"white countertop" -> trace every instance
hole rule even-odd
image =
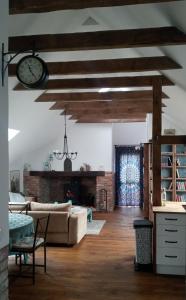
[[[186,202],[173,202],[167,201],[165,205],[166,206],[153,206],[153,212],[156,213],[186,213]],[[183,206],[184,204],[185,208]]]

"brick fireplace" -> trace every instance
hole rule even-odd
[[[114,193],[113,189],[114,185],[113,174],[112,172],[94,171],[82,172],[76,171],[68,172],[46,171],[31,171],[24,173],[24,192],[26,196],[34,196],[38,202],[64,202],[69,199],[73,199],[73,204],[79,205],[90,206],[94,207],[98,211],[103,209],[103,205],[104,201],[107,201],[103,210],[112,211],[114,207]]]

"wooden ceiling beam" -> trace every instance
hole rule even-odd
[[[127,119],[111,118],[107,119],[99,118],[101,119],[97,118],[92,118],[94,119],[84,119],[80,120],[82,119],[76,121],[76,123],[126,123],[141,122],[145,122],[146,120],[146,118],[131,118],[133,119],[129,118]]]
[[[93,114],[98,114],[96,115],[103,114],[118,113],[152,113],[152,105],[150,106],[141,107],[117,108],[96,108],[86,109],[88,108],[82,109],[71,109],[71,108],[66,110],[66,114],[69,115],[77,114],[80,113],[84,115]],[[63,115],[64,112],[60,113]]]
[[[175,84],[169,79],[163,75],[155,75],[151,76],[145,76],[115,77],[93,78],[63,79],[59,79],[49,80],[44,87],[37,88],[40,90],[46,90],[69,89],[77,89],[106,88],[111,88],[134,87],[147,87],[152,86],[153,80],[155,78],[160,78],[163,86],[170,86]],[[20,82],[19,85],[18,83],[14,89],[14,90],[19,91],[23,91],[27,90]]]
[[[171,27],[160,27],[152,28],[134,29],[118,30],[102,31],[90,32],[76,33],[54,34],[37,35],[23,36],[15,36],[9,38],[9,51],[14,53],[22,50],[24,44],[24,49],[32,49],[35,44],[35,49],[39,52],[69,51],[86,50],[108,49],[119,48],[125,48],[148,47],[158,46],[179,45],[186,44],[186,34],[179,30],[178,28],[169,26]]]
[[[113,113],[105,114],[99,114],[99,119],[117,118],[118,119],[140,118],[144,118],[146,117],[146,113],[142,112],[130,113],[112,112]],[[90,112],[89,114],[85,115],[81,113],[76,113],[70,116],[72,117],[68,118],[71,120],[80,119],[94,119],[98,118],[98,115]]]
[[[103,101],[114,101],[118,100],[122,101],[129,100],[135,100],[146,99],[151,100],[153,99],[153,95],[152,90],[148,90],[142,91],[143,90],[139,90],[135,91],[130,91],[112,92],[108,92],[102,93],[98,92],[94,92],[64,93],[44,93],[39,96],[35,101],[36,102],[68,102],[84,102]],[[169,97],[164,93],[162,93],[162,98],[168,99]]]
[[[102,101],[94,103],[91,102],[83,103],[83,106],[81,102],[79,104],[78,102],[74,103],[72,102],[67,104],[65,103],[57,102],[51,106],[50,110],[59,110],[63,109],[67,111],[67,110],[71,109],[75,110],[75,109],[79,110],[88,109],[94,109],[111,108],[109,109],[118,108],[129,108],[140,107],[138,108],[149,106],[147,107],[152,107],[152,101],[146,100],[137,101],[135,100],[131,100],[127,101],[118,101],[108,102]],[[164,103],[163,105],[162,103],[162,107],[165,107]]]
[[[44,12],[48,12],[61,10],[78,9],[90,8],[95,7],[99,7],[120,6],[138,4],[155,3],[159,3],[175,1],[176,0],[90,0],[86,1],[78,0],[57,0],[53,1],[45,0],[9,0],[9,13],[12,14],[38,13]]]
[[[95,107],[86,108],[88,107],[82,108],[69,108],[57,109],[59,110],[63,110],[60,115],[64,115],[64,110],[65,110],[67,115],[82,114],[82,115],[97,114],[97,115],[101,114],[120,113],[124,114],[147,113],[152,113],[153,109],[153,105],[151,104],[147,104],[149,105],[135,106],[116,107]],[[162,113],[164,113],[163,110]]]
[[[95,122],[100,123],[98,122],[103,121],[107,122],[109,120],[127,120],[131,122],[135,122],[137,120],[146,121],[146,113],[112,113],[108,114],[98,114],[100,115],[94,114],[83,115],[79,114],[73,115],[70,119],[74,120],[78,120],[80,122],[90,123]]]
[[[120,109],[103,109],[99,110],[95,109],[96,110],[90,109],[92,110],[85,109],[80,111],[71,109],[66,112],[67,115],[74,115],[76,116],[80,114],[88,117],[92,115],[98,116],[102,116],[104,115],[105,117],[110,115],[113,116],[113,115],[119,117],[117,116],[118,114],[120,119],[123,114],[123,116],[128,115],[133,115],[141,113],[145,113],[146,114],[148,113],[152,113],[152,108],[150,108],[146,107],[147,108],[138,108]],[[59,114],[63,116],[63,112]]]
[[[75,110],[75,109],[79,110],[88,109],[93,109],[112,108],[121,108],[140,107],[145,106],[147,105],[151,107],[152,105],[152,101],[144,101],[139,103],[133,102],[128,102],[112,103],[104,102],[90,103],[85,103],[83,106],[82,103],[72,103],[66,104],[56,103],[51,106],[50,110],[59,110],[63,109],[67,111],[67,110],[71,109]]]
[[[178,69],[183,68],[169,57],[163,56],[159,56],[157,57],[143,57],[137,58],[115,59],[96,60],[86,61],[79,61],[57,62],[47,62],[48,71],[50,75],[69,75],[92,74],[96,74],[126,72],[154,71],[174,69]],[[16,76],[16,64],[10,64],[8,70],[9,76]]]

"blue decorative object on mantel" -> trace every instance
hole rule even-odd
[[[52,169],[52,162],[54,158],[52,153],[50,153],[47,160],[46,161],[45,163],[44,161],[43,167],[44,171],[51,171]]]

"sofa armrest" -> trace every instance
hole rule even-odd
[[[82,209],[75,213],[71,213],[69,217],[69,244],[75,244],[79,242],[84,236],[87,232],[87,210],[86,208],[82,208]]]
[[[36,201],[36,197],[32,196],[25,196],[25,201],[32,202],[32,201]]]

